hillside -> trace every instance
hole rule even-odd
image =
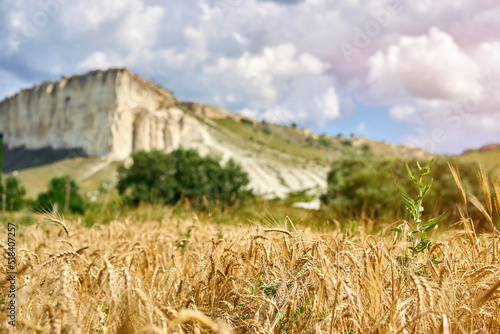
[[[58,82],[48,82],[20,92],[0,102],[0,132],[5,132],[11,161],[25,161],[24,165],[10,168],[20,170],[19,175],[32,195],[38,193],[52,175],[66,173],[81,181],[85,192],[98,189],[102,181],[114,182],[116,178],[115,167],[126,160],[130,153],[142,149],[159,149],[168,151],[181,147],[198,149],[202,154],[217,154],[225,161],[231,158],[240,163],[250,176],[250,185],[256,193],[270,197],[283,197],[289,192],[307,189],[314,193],[322,192],[326,185],[326,175],[331,162],[343,155],[362,155],[426,159],[430,155],[422,149],[383,143],[364,138],[322,135],[293,126],[265,123],[213,106],[209,106],[194,102],[182,102],[177,100],[172,92],[141,78],[125,69],[112,69],[105,71],[93,71],[86,74],[70,77],[64,77]],[[51,152],[63,152],[57,157]],[[69,156],[73,159],[60,159]]]
[[[22,183],[27,189],[27,196],[34,199],[41,191],[46,191],[48,182],[54,175],[68,175],[77,180],[83,193],[88,194],[97,190],[104,184],[109,182],[113,183],[117,176],[116,169],[122,162],[106,160],[99,158],[93,158],[77,157],[79,158],[66,159],[53,163],[37,167],[29,168],[14,172],[15,175],[20,179]]]
[[[490,170],[493,169],[500,171],[500,144],[489,144],[476,149],[471,150],[467,150],[460,156],[464,159],[475,161],[483,165],[485,168]]]
[[[199,118],[207,127],[213,142],[211,153],[233,158],[241,162],[252,178],[252,186],[264,194],[283,196],[289,191],[307,189],[316,194],[323,191],[323,186],[330,163],[343,155],[368,155],[388,157],[427,158],[427,153],[410,147],[383,143],[364,138],[338,137],[319,135],[308,130],[283,125],[263,123],[242,118],[232,113],[229,117]],[[124,162],[101,158],[83,157],[75,157],[37,167],[20,170],[16,173],[28,189],[28,194],[31,198],[46,188],[47,181],[54,175],[69,174],[81,184],[83,193],[96,191],[104,182],[116,183],[116,167]],[[308,179],[317,183],[317,186],[305,184]],[[282,193],[272,192],[272,188],[283,189]]]

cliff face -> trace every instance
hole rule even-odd
[[[175,106],[176,100],[173,93],[141,78],[124,69],[114,69],[106,71],[94,71],[84,75],[63,78],[58,82],[47,82],[22,91],[0,102],[0,132],[5,133],[5,140],[10,150],[22,146],[28,149],[39,149],[50,147],[54,149],[67,148],[82,148],[89,156],[107,156],[118,159],[125,159],[135,150],[156,148],[163,149],[179,146],[184,113]]]
[[[218,108],[195,103],[179,103],[171,92],[124,69],[111,69],[106,71],[93,71],[83,75],[64,77],[58,82],[47,82],[22,91],[0,102],[0,132],[4,133],[8,150],[7,159],[12,171],[51,162],[68,157],[83,156],[105,157],[109,160],[125,160],[133,151],[157,149],[168,151],[179,147],[196,148],[203,154],[211,153],[221,156],[225,162],[231,158],[240,163],[249,174],[252,188],[258,193],[282,196],[288,192],[308,188],[325,187],[326,168],[304,161],[298,168],[296,158],[266,146],[245,141],[241,137],[218,126],[214,120],[224,118],[232,119],[238,123],[243,117]]]

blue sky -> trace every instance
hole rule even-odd
[[[414,2],[399,0],[347,0],[342,2],[323,0],[190,0],[183,1],[123,0],[39,0],[35,1],[3,0],[0,6],[0,98],[47,80],[57,80],[61,76],[114,67],[125,67],[174,91],[178,98],[213,104],[257,118],[288,124],[293,122],[321,133],[353,133],[375,139],[420,146],[435,152],[457,153],[469,148],[500,141],[500,3],[492,0],[435,1],[425,0]]]
[[[323,129],[315,126],[314,130],[320,133],[324,132],[334,134],[341,133],[347,136],[353,133],[357,136],[362,136],[378,140],[394,143],[398,143],[400,139],[413,130],[410,125],[394,120],[388,116],[388,107],[376,106],[357,104],[352,113],[346,118]]]

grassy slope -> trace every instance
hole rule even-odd
[[[486,169],[490,170],[493,169],[500,170],[500,150],[494,150],[490,151],[484,152],[477,151],[473,151],[460,156],[464,159],[476,161],[483,165]]]
[[[52,164],[27,169],[19,171],[17,176],[19,177],[22,183],[27,189],[29,197],[36,197],[37,194],[46,190],[48,181],[53,177],[67,174],[75,179],[79,179],[93,168],[104,162],[99,158],[80,158],[62,160]],[[96,190],[101,186],[102,182],[107,181],[113,181],[116,176],[116,169],[120,162],[112,162],[98,172],[87,178],[78,182],[80,184],[82,192],[85,193]]]
[[[306,130],[283,125],[263,123],[242,123],[229,118],[212,120],[218,125],[230,131],[246,141],[251,142],[299,157],[312,161],[324,166],[327,166],[338,157],[351,154],[360,155],[366,154],[391,158],[412,155],[412,149],[363,138],[323,135],[318,135]]]
[[[339,153],[332,150],[326,155],[324,150],[319,147],[315,147],[307,141],[307,138],[299,130],[288,127],[272,124],[255,124],[257,125],[246,124],[229,119],[214,119],[216,124],[238,135],[244,140],[289,154],[293,156],[300,157],[314,161],[319,164],[324,165],[333,159],[334,155],[338,157]]]

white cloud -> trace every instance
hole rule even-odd
[[[317,108],[323,112],[325,119],[329,121],[337,119],[341,116],[340,112],[339,99],[336,92],[334,87],[329,87],[327,91],[325,91],[323,95],[314,97],[314,103]]]
[[[207,43],[206,38],[203,32],[199,30],[192,27],[186,27],[184,30],[184,37],[187,43],[188,43],[188,47],[194,57],[200,61],[203,61],[207,56]]]
[[[361,122],[357,125],[356,129],[358,133],[363,133],[366,129],[366,127],[365,122]]]
[[[79,69],[89,70],[100,69],[104,70],[112,67],[118,67],[123,66],[122,61],[116,59],[112,60],[111,57],[104,53],[99,51],[94,52],[85,59],[75,66]]]
[[[500,107],[498,96],[485,90],[477,95],[473,94],[461,100],[420,100],[412,105],[404,105],[391,108],[390,113],[391,117],[409,123],[415,124],[414,132],[409,134],[402,138],[404,142],[425,148],[434,152],[460,153],[465,148],[476,147],[488,142],[499,141],[500,115],[495,109]],[[500,88],[500,82],[494,84]]]
[[[143,1],[137,0],[110,0],[106,1],[96,0],[88,0],[84,2],[74,2],[65,6],[61,12],[63,16],[62,19],[68,29],[81,32],[81,31],[96,30],[106,23],[115,19],[131,17],[133,13],[141,12],[143,9]]]
[[[475,148],[490,142],[498,142],[500,138],[498,131],[500,127],[500,118],[498,114],[484,115],[465,117],[461,117],[457,114],[447,114],[445,108],[445,112],[434,110],[429,113],[421,112],[420,117],[427,122],[425,126],[421,126],[416,129],[415,133],[406,135],[403,139],[404,142],[425,148],[430,151],[440,153],[451,153],[460,154],[466,148]]]
[[[296,80],[290,89],[288,98],[282,100],[279,104],[269,108],[264,108],[262,112],[256,111],[250,111],[246,109],[242,112],[246,115],[272,122],[283,124],[298,123],[319,128],[324,128],[327,124],[344,116],[342,110],[346,113],[350,112],[348,101],[341,101],[334,88],[328,85],[328,81],[311,78],[303,80]],[[313,103],[308,103],[304,96],[312,96]],[[321,92],[315,94],[317,91]],[[316,83],[310,83],[316,81]]]
[[[473,59],[460,49],[451,36],[436,28],[431,28],[427,35],[415,36],[402,36],[396,44],[391,46],[385,53],[380,51],[370,59],[370,71],[367,79],[374,85],[372,93],[381,98],[385,98],[400,94],[418,98],[453,98],[466,96],[477,87],[480,68]]]
[[[495,42],[489,42],[481,43],[478,47],[475,53],[474,57],[476,61],[480,65],[484,72],[494,76],[498,79],[500,79],[500,40]]]
[[[132,51],[136,51],[142,48],[149,47],[155,44],[157,38],[159,25],[164,16],[164,9],[159,6],[147,6],[141,10],[130,13],[121,21],[121,26],[116,31],[116,37],[120,44],[127,47]]]
[[[217,61],[215,65],[204,67],[204,73],[211,79],[213,83],[237,96],[243,96],[247,101],[251,99],[259,100],[259,103],[250,103],[250,105],[259,105],[264,107],[269,103],[277,102],[279,92],[278,88],[290,80],[294,80],[301,77],[318,75],[325,71],[329,66],[308,53],[297,54],[297,50],[293,44],[288,43],[272,47],[265,47],[260,54],[254,55],[248,52],[243,53],[239,58],[229,58],[223,57]]]
[[[389,114],[392,118],[407,122],[413,122],[411,121],[417,119],[417,111],[414,107],[407,105],[397,105],[389,109]]]
[[[288,124],[296,119],[296,117],[295,113],[288,109],[281,106],[276,106],[266,110],[266,111],[260,114],[258,118],[265,120],[268,122],[284,124]]]
[[[72,33],[76,33],[88,31],[96,31],[103,25],[119,18],[124,18],[131,17],[133,13],[141,12],[144,8],[143,1],[139,0],[126,0],[128,1],[116,0],[103,1],[97,0],[90,0],[83,2],[74,2],[64,5],[61,11],[62,21],[67,29]]]
[[[447,34],[432,28],[428,35],[413,37],[402,37],[398,44],[390,47],[386,54],[379,53],[372,58],[370,79],[377,84],[372,88],[371,94],[379,94],[379,100],[384,100],[388,103],[397,103],[389,109],[389,115],[394,119],[415,125],[414,131],[403,138],[406,142],[438,152],[448,152],[459,153],[465,148],[491,141],[500,141],[500,135],[494,128],[500,125],[500,96],[498,92],[500,88],[500,42],[484,42],[467,51],[461,48]]]
[[[240,114],[241,114],[248,117],[253,118],[257,118],[259,114],[258,111],[246,108],[242,110],[241,109]]]
[[[363,29],[374,19],[373,14],[387,9],[391,1],[384,0],[335,2],[324,0],[306,0],[293,2],[252,0],[238,1],[195,0],[191,1],[115,0],[106,1],[90,0],[86,1],[67,1],[45,25],[38,27],[33,37],[21,42],[13,40],[11,36],[21,36],[36,13],[42,11],[39,2],[8,1],[0,2],[0,30],[7,33],[0,35],[0,48],[7,51],[0,55],[0,72],[3,76],[2,92],[12,92],[27,85],[88,69],[126,66],[150,79],[159,81],[181,98],[209,103],[220,103],[221,107],[260,117],[275,117],[304,126],[323,126],[335,121],[341,124],[355,101],[367,108],[383,105],[390,111],[380,116],[407,123],[414,140],[427,138],[438,127],[443,127],[448,139],[436,145],[437,150],[471,146],[468,140],[476,136],[475,142],[485,142],[497,138],[491,124],[497,125],[500,109],[499,95],[491,95],[469,111],[470,117],[457,128],[442,126],[458,122],[442,120],[449,107],[455,103],[471,102],[485,74],[491,75],[494,81],[500,81],[500,24],[498,20],[500,3],[484,0],[402,2],[401,14],[391,16],[390,21],[348,64],[339,46],[343,42],[352,43],[356,28]],[[451,134],[473,131],[473,135]]]

